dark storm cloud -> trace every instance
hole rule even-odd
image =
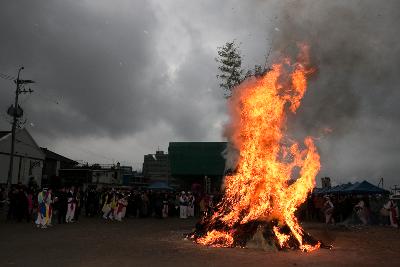
[[[216,48],[233,39],[240,43],[245,69],[265,62],[265,57],[272,43],[273,49],[269,64],[278,52],[294,55],[296,42],[303,41],[310,43],[313,63],[318,69],[312,80],[297,115],[290,119],[289,130],[300,137],[307,135],[320,136],[322,128],[331,127],[334,133],[318,140],[323,169],[319,175],[329,175],[337,179],[384,177],[395,183],[399,171],[396,160],[400,151],[399,128],[400,110],[397,106],[400,100],[399,81],[400,44],[398,31],[400,7],[397,1],[327,1],[307,0],[209,1],[94,0],[90,1],[56,0],[16,0],[3,3],[0,10],[0,72],[14,75],[18,66],[24,63],[23,77],[39,81],[32,96],[21,96],[21,104],[26,111],[27,125],[40,144],[56,147],[59,152],[76,159],[105,161],[104,158],[140,162],[145,154],[153,152],[159,145],[165,150],[169,141],[222,141],[222,123],[226,120],[225,101],[216,79]],[[10,81],[0,80],[0,128],[6,128],[4,111],[12,103],[14,86]],[[80,152],[79,147],[84,147],[89,153]]]
[[[157,22],[146,1],[135,1],[134,6],[119,0],[114,5],[125,5],[126,11],[120,6],[115,13],[116,6],[104,6],[104,2],[48,1],[14,1],[2,7],[0,14],[2,38],[1,51],[1,71],[9,73],[13,73],[18,65],[24,64],[27,70],[23,72],[24,77],[33,77],[38,81],[37,88],[38,93],[31,96],[25,107],[30,113],[29,119],[37,125],[35,131],[54,135],[105,135],[118,136],[133,132],[143,127],[148,122],[147,117],[152,115],[151,108],[145,111],[151,115],[141,114],[151,95],[152,79],[152,71],[156,76],[160,71],[161,64],[155,64],[154,40],[151,34],[146,33],[145,29],[156,27]],[[2,107],[11,100],[2,98]],[[56,100],[60,105],[55,105]]]

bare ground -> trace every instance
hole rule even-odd
[[[304,253],[297,251],[282,251],[276,252],[237,248],[233,249],[223,248],[208,248],[183,239],[184,233],[190,232],[196,221],[192,220],[166,219],[128,219],[121,223],[104,221],[98,218],[83,218],[80,222],[67,225],[56,225],[48,229],[37,229],[34,225],[26,223],[12,223],[0,222],[0,266],[153,266],[330,266],[400,266],[400,230],[385,227],[347,228],[336,227],[327,229],[324,224],[305,224],[305,229],[316,237],[333,244],[334,248],[330,250],[320,250],[310,253]]]

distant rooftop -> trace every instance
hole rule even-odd
[[[48,158],[63,162],[67,162],[73,164],[77,164],[79,163],[75,161],[49,150],[46,148],[41,147],[42,151],[45,153],[46,157],[47,158]]]
[[[12,132],[10,131],[0,131],[0,138],[1,138],[9,134],[10,133]]]

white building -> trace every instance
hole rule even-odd
[[[13,171],[12,184],[16,184],[20,182],[23,184],[27,184],[30,178],[34,178],[38,185],[41,186],[42,171],[45,155],[41,148],[37,144],[26,129],[17,129],[16,132],[14,157],[13,166]],[[7,131],[0,131],[0,184],[6,184],[8,175],[10,155],[11,145],[11,132]]]
[[[95,169],[97,170],[92,170],[92,183],[99,184],[121,184],[122,182],[120,176],[120,171],[116,169]]]

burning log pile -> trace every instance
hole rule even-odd
[[[297,248],[303,251],[311,251],[326,246],[314,239],[301,228],[294,214],[300,204],[304,202],[315,183],[315,178],[320,168],[319,155],[311,137],[307,137],[304,141],[304,145],[300,145],[285,134],[287,112],[295,113],[299,107],[307,86],[307,77],[314,71],[308,67],[308,46],[301,46],[297,62],[293,63],[287,58],[272,66],[271,70],[260,77],[253,77],[243,82],[234,92],[229,101],[231,120],[228,129],[230,142],[240,151],[240,156],[235,173],[225,177],[225,193],[215,212],[199,222],[194,233],[189,236],[197,243],[215,247],[244,247],[255,242],[280,249],[287,248]]]
[[[300,234],[303,242],[302,246],[291,232],[290,228],[286,225],[280,228],[279,233],[276,232],[279,224],[278,220],[268,221],[254,221],[247,223],[234,226],[234,230],[232,230],[221,222],[212,225],[208,224],[208,219],[200,221],[196,226],[196,231],[189,236],[199,244],[215,247],[240,247],[257,248],[265,250],[280,250],[285,248],[300,249],[303,251],[312,251],[321,248],[325,248],[329,249],[332,247],[315,239],[309,234],[301,230]]]

